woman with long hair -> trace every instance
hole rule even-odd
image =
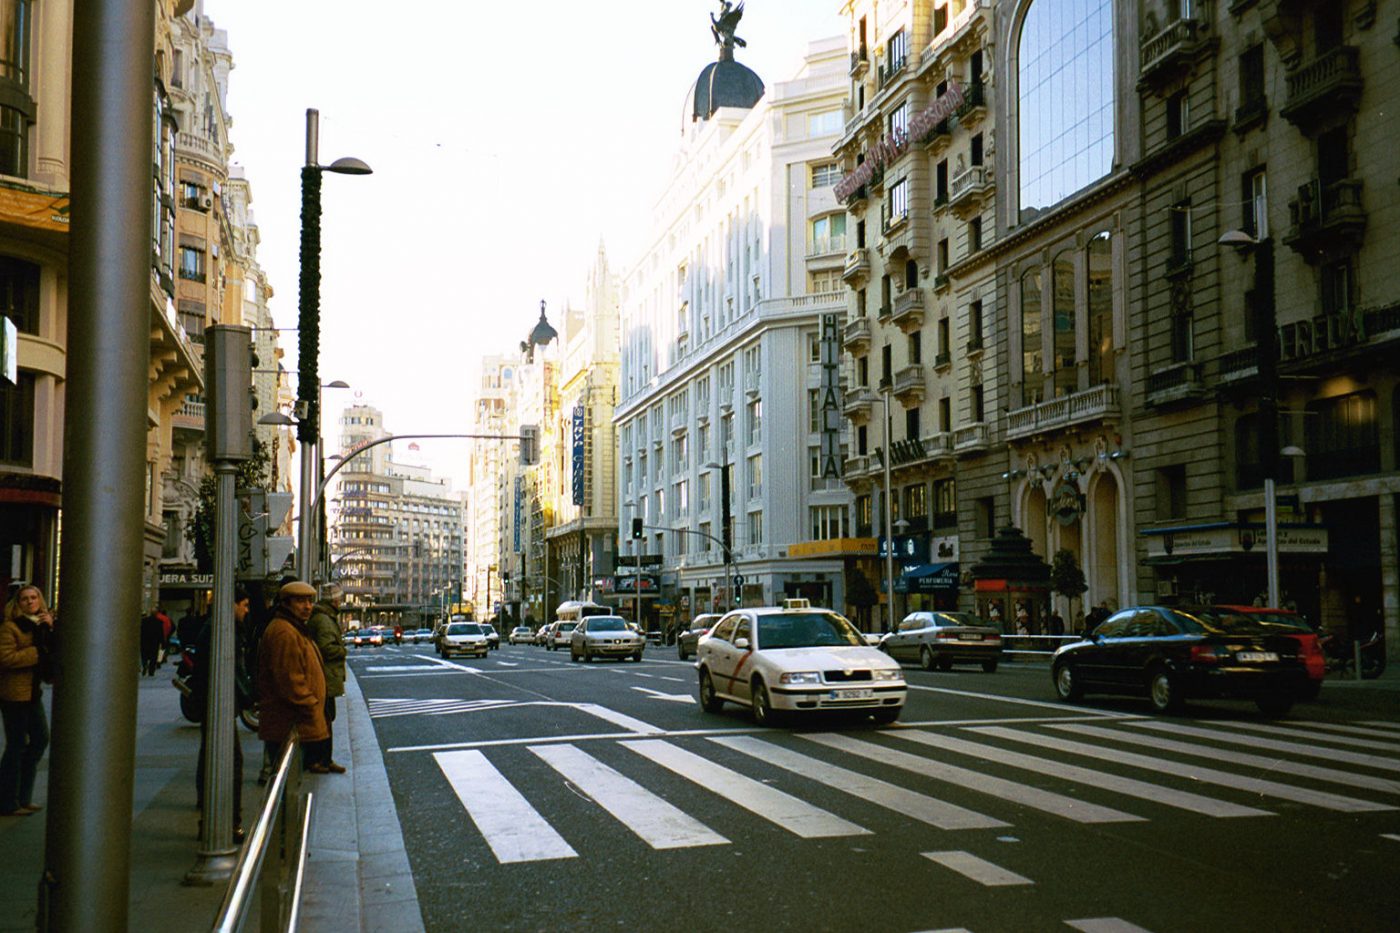
[[[42,808],[32,800],[37,767],[48,744],[49,732],[42,702],[42,683],[50,666],[54,618],[38,586],[24,585],[19,588],[6,606],[0,625],[0,713],[3,717],[5,744],[0,760],[0,816],[28,816]]]

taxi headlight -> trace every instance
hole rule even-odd
[[[779,682],[785,684],[819,684],[821,681],[821,676],[819,672],[811,671],[813,672],[791,672],[780,674]]]
[[[872,672],[874,681],[897,681],[902,679],[902,670],[875,670]]]

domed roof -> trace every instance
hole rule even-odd
[[[732,51],[730,55],[722,55],[720,59],[705,66],[694,84],[691,116],[692,120],[708,120],[720,107],[733,107],[749,109],[755,106],[765,92],[764,84],[757,74],[746,66],[732,59]]]

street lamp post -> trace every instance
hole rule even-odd
[[[732,611],[735,603],[734,596],[732,571],[733,567],[732,548],[731,495],[727,444],[722,437],[721,442],[725,454],[723,462],[710,461],[705,464],[705,468],[720,470],[721,537],[720,541],[724,562],[727,603],[726,611]]]
[[[370,174],[372,170],[364,161],[353,158],[340,158],[328,166],[319,165],[319,111],[309,107],[306,113],[306,162],[302,169],[302,221],[300,242],[298,384],[298,441],[301,446],[300,493],[300,523],[298,531],[298,575],[305,581],[312,570],[312,551],[315,539],[310,501],[315,492],[319,460],[319,377],[318,373],[319,331],[321,176],[323,172],[356,175]]]
[[[886,632],[894,631],[894,589],[893,558],[894,544],[892,534],[891,447],[892,424],[890,406],[890,395],[891,387],[888,380],[882,380],[881,388],[881,396],[884,406],[883,449],[880,454],[883,465],[883,515],[885,551],[886,601]]]

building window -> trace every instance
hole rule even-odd
[[[811,166],[810,175],[810,188],[816,189],[834,186],[842,176],[839,165],[835,163],[825,163],[818,165]]]
[[[807,392],[808,406],[808,433],[817,433],[821,432],[822,412],[819,390],[810,388]]]
[[[949,243],[946,237],[938,241],[937,246],[937,270],[938,274],[945,274],[950,264],[950,256]]]
[[[1026,220],[1108,174],[1114,157],[1114,58],[1113,0],[1088,0],[1074,5],[1042,0],[1031,5],[1023,23],[1017,45],[1019,101],[1020,216]]]
[[[29,68],[31,25],[32,21],[30,0],[0,0],[0,98],[5,101],[0,107],[0,174],[17,177],[28,177],[27,144],[29,125],[34,120],[35,105],[29,93]]]
[[[906,533],[918,533],[928,529],[928,488],[926,484],[921,482],[903,488],[903,519],[909,523]]]
[[[908,359],[910,365],[918,365],[922,363],[921,341],[922,331],[916,331],[908,335]]]
[[[817,255],[834,252],[844,252],[846,244],[846,213],[836,213],[813,219],[810,226],[809,255]]]
[[[857,379],[857,385],[864,387],[869,387],[869,365],[868,356],[861,356],[856,359]]]
[[[761,440],[762,416],[762,399],[755,399],[748,404],[748,446],[757,446]]]
[[[907,179],[903,179],[891,186],[889,193],[889,217],[892,222],[906,218],[909,210],[908,198],[909,192],[909,187]]]
[[[764,540],[763,515],[761,511],[748,512],[749,528],[749,532],[748,543],[752,545],[762,545]]]
[[[1242,179],[1243,228],[1247,233],[1261,241],[1268,237],[1267,198],[1267,183],[1265,169],[1260,167],[1245,174]]]
[[[1170,210],[1170,245],[1169,270],[1182,269],[1191,263],[1191,244],[1192,238],[1191,203],[1189,199],[1174,204]]]
[[[1169,141],[1182,136],[1190,127],[1189,105],[1189,96],[1187,91],[1181,91],[1169,97],[1166,103],[1166,136]]]
[[[1377,472],[1380,468],[1380,451],[1377,400],[1374,392],[1367,391],[1309,403],[1307,407],[1306,428],[1307,471],[1309,480],[1322,480]]]
[[[1352,287],[1351,260],[1345,259],[1323,265],[1321,270],[1320,281],[1320,297],[1322,310],[1325,315],[1340,315],[1348,313],[1352,307]]]
[[[849,514],[844,506],[834,505],[814,506],[809,509],[811,533],[811,540],[833,540],[849,537]]]
[[[910,102],[906,99],[890,111],[888,122],[889,134],[896,138],[900,138],[908,132],[910,112]]]
[[[866,494],[856,497],[854,504],[856,531],[857,537],[870,537],[873,533],[872,495]]]
[[[0,463],[32,467],[33,461],[35,400],[35,375],[22,371],[18,375],[18,384],[12,384],[6,379],[0,377]]]
[[[892,353],[890,345],[886,344],[881,349],[881,368],[880,385],[882,388],[892,384]]]
[[[1043,400],[1043,354],[1041,342],[1042,313],[1041,308],[1041,274],[1039,268],[1025,273],[1021,280],[1022,389],[1022,406],[1036,405]]]
[[[985,422],[985,411],[984,388],[980,383],[972,386],[970,390],[970,421],[975,424]]]
[[[758,454],[748,458],[747,470],[748,484],[748,497],[751,499],[761,497],[763,485],[763,470],[762,455]]]
[[[868,312],[868,303],[867,292],[865,288],[857,289],[856,296],[856,313],[857,317],[865,317]]]
[[[948,3],[934,7],[933,14],[933,34],[936,36],[940,34],[947,28],[948,22]]]
[[[828,294],[842,290],[843,282],[840,269],[822,270],[810,272],[808,278],[809,294]]]
[[[968,351],[982,350],[984,337],[983,324],[983,304],[981,300],[977,300],[970,303],[968,318]]]
[[[914,440],[920,438],[921,426],[920,409],[917,406],[905,409],[904,413],[905,417],[905,437],[910,440]]]
[[[868,439],[868,427],[863,425],[856,428],[857,456],[865,456],[869,454]]]
[[[939,365],[949,362],[951,357],[950,320],[945,317],[938,320],[937,327],[937,357]]]
[[[982,219],[979,217],[974,217],[968,222],[967,235],[969,253],[976,253],[982,249]]]
[[[1187,515],[1187,471],[1184,463],[1158,468],[1156,476],[1156,518],[1160,521],[1184,519]]]
[[[889,39],[887,49],[887,67],[891,72],[905,65],[908,53],[908,37],[904,30],[900,30]]]
[[[27,141],[29,120],[23,112],[11,106],[0,105],[0,175],[10,176],[23,178],[27,176]]]
[[[939,431],[946,434],[952,432],[951,405],[951,399],[946,396],[939,399],[938,407],[939,427]]]
[[[1096,385],[1113,382],[1114,377],[1114,363],[1112,317],[1113,283],[1111,234],[1106,230],[1091,238],[1086,248],[1089,343],[1088,367],[1090,385]]]
[[[1072,394],[1077,389],[1075,297],[1075,273],[1072,255],[1068,250],[1057,255],[1052,263],[1053,339],[1053,377],[1054,393],[1056,397]]]
[[[39,334],[39,266],[11,257],[0,256],[0,314],[12,321],[20,333]]]
[[[1262,43],[1252,46],[1239,56],[1239,82],[1240,104],[1237,120],[1242,116],[1251,115],[1267,110],[1264,63],[1264,48]]]
[[[936,166],[936,174],[935,205],[947,204],[949,191],[948,168],[947,159],[941,159]]]
[[[940,529],[956,527],[957,523],[957,514],[955,488],[955,481],[952,477],[933,481],[933,528]]]
[[[179,250],[179,278],[202,282],[206,281],[205,266],[205,255],[203,251],[198,249],[182,246]]]
[[[995,532],[995,514],[994,497],[987,496],[977,499],[974,504],[974,532],[977,538],[991,538]]]

